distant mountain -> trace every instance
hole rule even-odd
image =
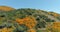
[[[59,22],[60,20],[60,14],[53,12],[49,12],[41,10],[34,9],[28,8],[15,9],[7,6],[0,6],[0,31],[4,31],[3,30],[9,32],[9,31],[14,32],[24,32],[25,30],[25,32],[29,31],[30,32],[30,31],[35,32],[39,31],[37,30],[41,28],[46,28],[47,23],[55,22]],[[4,30],[4,29],[5,29],[6,30]]]

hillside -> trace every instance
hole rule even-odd
[[[51,22],[53,23],[53,22],[59,22],[60,21],[60,14],[54,12],[47,12],[47,11],[43,11],[44,10],[30,9],[30,8],[21,8],[21,9],[14,9],[14,8],[9,8],[4,6],[2,7],[2,6],[0,7],[0,31],[2,31],[2,32],[6,32],[6,31],[9,32],[10,31],[10,32],[30,32],[31,31],[31,32],[39,32],[39,30],[37,29],[46,28],[46,25],[49,24],[50,26]],[[11,10],[9,11],[9,10]],[[3,11],[2,10],[3,10]],[[50,23],[50,24],[49,23]]]
[[[4,11],[8,11],[15,10],[15,9],[8,6],[0,6],[0,10]]]

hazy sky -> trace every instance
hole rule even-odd
[[[10,6],[16,8],[33,8],[45,10],[52,11],[60,13],[60,0],[0,0],[0,5]]]

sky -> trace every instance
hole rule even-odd
[[[9,6],[17,9],[20,8],[28,8],[39,9],[47,11],[52,11],[58,13],[60,13],[60,0],[0,0],[0,6],[3,6],[1,5],[5,6]]]

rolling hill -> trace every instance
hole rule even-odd
[[[45,28],[46,28],[46,26],[47,24],[51,25],[48,23],[59,22],[60,20],[60,14],[53,12],[48,12],[43,10],[39,10],[35,9],[27,8],[16,9],[6,6],[0,6],[0,31],[4,32],[8,31],[7,32],[11,31],[9,32],[31,32],[29,31],[34,32],[39,32],[38,29]]]

